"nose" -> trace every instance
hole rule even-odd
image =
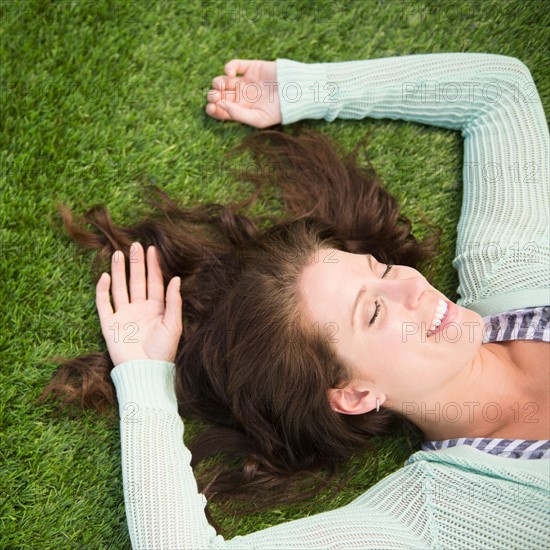
[[[417,308],[422,295],[428,287],[426,280],[422,276],[414,275],[409,277],[394,279],[386,279],[382,281],[380,290],[383,296],[386,296],[389,300],[397,302],[406,308],[413,310]]]

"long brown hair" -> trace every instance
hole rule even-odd
[[[326,486],[344,462],[359,450],[371,449],[371,437],[404,432],[419,436],[419,430],[406,418],[382,407],[381,412],[353,416],[336,413],[329,405],[327,389],[346,385],[350,374],[322,333],[310,331],[298,287],[299,276],[321,247],[361,254],[371,253],[381,262],[419,267],[436,249],[440,228],[422,243],[413,238],[410,221],[401,215],[396,201],[382,185],[369,160],[365,169],[356,161],[361,142],[348,157],[343,157],[332,142],[320,132],[308,131],[295,135],[275,129],[252,133],[233,152],[251,152],[257,169],[239,173],[242,179],[254,183],[256,190],[248,199],[226,206],[213,203],[183,209],[157,186],[147,188],[154,213],[132,227],[115,226],[105,206],[92,207],[77,224],[68,208],[58,207],[69,236],[82,246],[97,250],[93,265],[95,277],[108,268],[111,254],[119,248],[128,255],[132,241],[156,246],[165,283],[175,276],[182,277],[183,333],[177,350],[175,388],[180,415],[207,422],[209,427],[191,442],[192,465],[209,464],[198,477],[199,490],[211,501],[241,498],[254,502],[255,509],[302,499]],[[39,399],[41,403],[51,392],[68,404],[110,413],[118,402],[110,374],[113,365],[107,353],[98,352],[63,361]],[[287,216],[281,219],[258,217],[275,223],[263,230],[249,215],[236,213],[245,205],[251,206],[267,183],[279,188]],[[315,482],[312,491],[289,491],[290,486],[297,487],[305,480]],[[207,461],[219,454],[224,460]],[[88,223],[95,231],[83,228]]]

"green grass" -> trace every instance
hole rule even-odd
[[[224,63],[233,57],[267,59],[283,57],[309,62],[338,61],[421,53],[461,51],[498,53],[518,57],[530,68],[547,112],[549,107],[548,57],[550,2],[407,2],[362,0],[324,2],[294,1],[290,3],[170,1],[1,2],[1,189],[2,195],[1,272],[2,296],[0,434],[1,548],[128,548],[120,464],[118,426],[90,412],[81,418],[55,416],[53,404],[38,407],[33,404],[56,366],[46,359],[53,355],[74,356],[104,348],[94,303],[94,285],[90,274],[91,254],[80,255],[59,226],[54,203],[61,202],[81,212],[96,203],[105,203],[119,222],[131,222],[146,210],[140,196],[140,181],[154,181],[184,204],[213,200],[223,203],[246,195],[249,187],[236,183],[220,168],[223,155],[253,130],[240,124],[215,122],[204,114],[205,95],[212,77],[222,72]],[[417,232],[422,235],[421,212],[446,229],[433,284],[454,300],[458,280],[451,265],[461,198],[462,141],[458,133],[405,122],[365,120],[305,123],[332,136],[348,150],[371,129],[370,158],[390,190],[399,197]],[[229,537],[345,504],[403,464],[408,455],[404,442],[385,440],[382,447],[380,468],[373,479],[372,463],[360,456],[349,466],[353,481],[335,498],[324,495],[300,506],[283,507],[241,519],[216,512]],[[277,203],[265,206],[267,213],[277,213]]]

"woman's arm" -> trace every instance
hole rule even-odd
[[[476,311],[483,316],[515,308],[547,304],[550,228],[549,167],[549,134],[541,102],[529,70],[517,59],[499,55],[476,53],[445,53],[416,55],[349,62],[308,64],[282,59],[276,61],[276,87],[281,119],[272,121],[287,124],[306,118],[333,120],[337,117],[349,119],[374,118],[402,119],[461,131],[464,141],[463,193],[462,208],[458,229],[456,255],[452,264],[458,271],[460,304]],[[239,95],[226,95],[216,92],[208,99],[218,106],[225,105],[225,110],[216,118],[242,120],[241,113],[231,101],[236,97],[245,105],[253,90],[244,73]],[[216,85],[225,84],[228,90],[239,85],[238,78],[217,77]],[[226,73],[248,67],[245,61],[237,60],[226,64]],[[262,91],[270,88],[265,79],[261,83]],[[261,100],[269,100],[265,91]],[[251,65],[258,74],[260,67]]]
[[[184,425],[178,414],[173,382],[174,378],[173,363],[141,360],[126,362],[117,366],[111,373],[116,389],[119,404],[123,482],[126,513],[131,542],[134,550],[230,548],[241,550],[248,548],[285,549],[355,548],[376,549],[383,548],[423,550],[434,547],[433,526],[424,516],[428,513],[426,506],[427,496],[414,487],[407,489],[408,478],[403,469],[388,476],[355,501],[345,507],[282,524],[225,541],[208,523],[204,511],[206,499],[198,490],[190,463],[191,455],[183,442]],[[413,503],[418,511],[413,519],[399,506],[400,502]]]
[[[125,260],[120,251],[114,254],[112,260],[112,287],[110,277],[104,273],[96,286],[96,301],[102,329],[110,355],[115,367],[111,372],[119,403],[123,481],[128,526],[133,547],[143,549],[213,548],[222,547],[241,549],[246,547],[283,548],[317,548],[343,544],[371,548],[387,547],[390,541],[393,548],[426,548],[429,530],[423,529],[419,538],[405,513],[396,515],[388,510],[388,504],[402,496],[402,480],[396,473],[375,488],[386,487],[385,498],[369,498],[367,494],[361,498],[367,510],[353,504],[341,509],[257,532],[251,535],[226,541],[208,524],[204,509],[206,501],[199,493],[190,463],[191,456],[183,441],[183,424],[179,416],[174,387],[174,360],[181,333],[182,300],[178,288],[178,277],[168,283],[165,300],[163,280],[155,250],[152,246],[147,250],[147,275],[143,248],[136,242],[130,265],[129,292],[126,280]],[[421,508],[426,498],[415,490],[413,497]],[[109,302],[112,290],[113,305]]]
[[[198,491],[196,482],[190,465],[191,455],[183,443],[183,424],[178,414],[174,388],[174,363],[161,361],[129,361],[115,367],[110,373],[115,385],[119,404],[122,470],[126,514],[132,549],[214,548],[219,541],[215,531],[208,523],[204,511],[206,500]]]
[[[417,549],[433,548],[464,539],[469,546],[502,547],[510,544],[510,534],[500,528],[516,519],[519,511],[524,519],[511,542],[530,540],[537,548],[546,541],[540,528],[548,493],[542,486],[535,494],[536,500],[525,504],[509,501],[519,486],[541,484],[537,478],[517,471],[510,477],[505,468],[494,474],[490,466],[476,474],[468,464],[438,465],[437,452],[429,465],[425,460],[408,461],[403,468],[389,475],[347,506],[272,527],[226,541],[208,524],[204,511],[205,499],[199,494],[190,463],[190,454],[183,442],[183,424],[179,416],[174,386],[174,358],[181,332],[181,298],[176,277],[168,285],[165,298],[160,268],[153,246],[147,252],[147,278],[142,247],[138,245],[130,263],[130,293],[126,284],[125,261],[119,254],[113,255],[112,270],[113,307],[109,300],[110,278],[104,274],[97,283],[96,298],[102,330],[115,367],[111,372],[119,402],[123,483],[127,517],[132,546],[137,549],[263,548],[300,549],[314,548]],[[497,488],[503,497],[495,500],[494,491],[477,491],[478,501],[461,498],[440,502],[434,485],[452,483],[454,487],[477,483],[489,474],[492,481],[502,478]],[[472,509],[476,517],[487,516],[472,540],[471,519]]]
[[[448,457],[439,461],[440,452],[424,453],[431,459],[420,457],[387,476],[348,505],[330,511],[291,521],[225,541],[208,523],[204,514],[205,498],[198,493],[190,462],[191,456],[183,441],[184,426],[177,412],[172,363],[157,361],[130,361],[116,367],[112,372],[119,403],[124,497],[130,537],[133,549],[198,550],[208,548],[290,550],[294,549],[355,548],[378,550],[423,550],[435,548],[495,548],[516,547],[541,548],[547,546],[548,479],[542,463],[530,471],[513,460],[496,457],[489,461],[483,452],[472,450],[480,456],[474,460]]]

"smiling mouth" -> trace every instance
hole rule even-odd
[[[430,325],[430,333],[437,331],[449,311],[449,304],[440,298],[439,298],[437,302],[437,306],[435,309],[434,317]]]

